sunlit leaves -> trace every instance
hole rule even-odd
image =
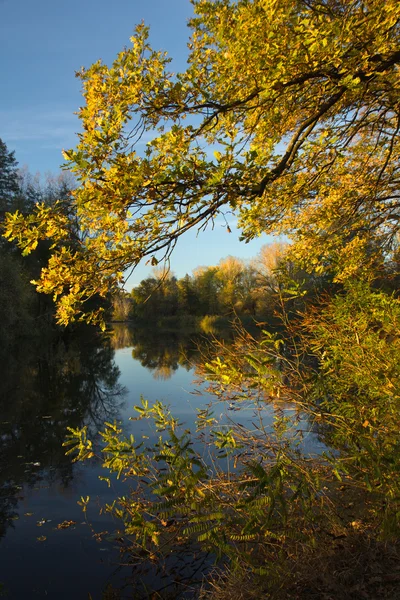
[[[398,229],[399,97],[399,30],[400,8],[398,2],[371,0],[367,5],[343,0],[327,5],[297,0],[195,1],[187,70],[175,75],[168,71],[169,57],[149,46],[147,26],[138,25],[129,47],[120,52],[110,67],[100,61],[79,72],[85,103],[79,112],[82,128],[76,149],[64,151],[64,157],[80,184],[72,199],[80,225],[82,243],[72,252],[58,251],[64,225],[59,213],[38,211],[38,216],[8,218],[7,237],[17,240],[24,253],[29,253],[40,239],[52,238],[57,259],[43,274],[42,289],[58,297],[69,296],[68,305],[58,311],[62,323],[79,313],[83,300],[117,287],[123,270],[136,266],[143,256],[157,262],[170,256],[178,237],[191,228],[205,228],[224,210],[236,210],[244,239],[248,241],[264,232],[280,232],[292,236],[294,256],[309,270],[333,272],[339,282],[374,269],[393,249]],[[62,290],[60,284],[64,259],[69,273]],[[85,264],[89,277],[82,273]]]

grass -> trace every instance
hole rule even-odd
[[[273,582],[269,577],[257,576],[248,571],[225,572],[215,571],[208,584],[204,586],[200,596],[200,600],[268,600],[398,600],[400,587],[400,551],[399,544],[388,544],[372,538],[365,532],[354,532],[348,531],[346,535],[338,539],[326,538],[323,548],[320,543],[316,549],[286,557],[286,566],[279,579]]]
[[[316,524],[312,544],[286,543],[280,552],[270,551],[266,548],[258,548],[262,561],[269,569],[269,575],[257,575],[245,568],[234,571],[216,570],[201,591],[200,600],[307,600],[398,600],[400,596],[400,540],[394,537],[390,540],[378,539],[376,518],[370,517],[369,500],[365,493],[350,486],[339,484],[328,491],[336,511],[335,521]]]

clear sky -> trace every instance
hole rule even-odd
[[[62,161],[61,150],[75,147],[79,121],[75,114],[83,101],[80,91],[80,82],[74,74],[82,66],[88,66],[100,58],[108,65],[123,47],[128,44],[135,25],[143,20],[151,27],[151,42],[154,48],[166,50],[174,60],[171,68],[176,70],[185,69],[189,31],[186,24],[192,13],[192,4],[187,0],[69,0],[0,0],[0,56],[1,76],[0,117],[0,137],[6,143],[9,150],[14,150],[20,166],[27,165],[32,173],[57,172]],[[229,223],[233,233],[227,233],[222,221],[217,223],[213,231],[188,233],[177,245],[171,263],[172,270],[179,278],[199,265],[213,265],[228,254],[244,258],[254,257],[264,243],[272,240],[265,236],[249,244],[240,243],[233,218]],[[149,274],[152,269],[140,265],[130,281],[130,286]]]

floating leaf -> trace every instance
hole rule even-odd
[[[63,522],[58,524],[56,528],[56,529],[60,530],[69,528],[76,524],[76,522],[72,520],[64,520]]]

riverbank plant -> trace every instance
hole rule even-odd
[[[154,426],[154,437],[147,439],[126,438],[118,424],[108,423],[102,433],[101,453],[104,469],[127,481],[127,494],[105,508],[121,522],[118,535],[124,536],[135,561],[164,562],[171,553],[179,551],[212,553],[214,558],[230,562],[230,569],[259,574],[270,593],[282,586],[286,576],[294,567],[293,556],[301,557],[305,553],[325,552],[328,541],[360,536],[360,544],[379,543],[379,538],[397,540],[399,524],[398,477],[400,455],[397,434],[399,415],[398,388],[400,383],[398,334],[400,311],[398,300],[361,282],[351,285],[332,301],[326,300],[279,333],[264,332],[258,341],[242,329],[238,332],[234,344],[218,343],[211,358],[200,367],[199,375],[207,379],[216,404],[198,412],[197,431],[189,431],[159,401],[152,405],[145,400],[136,409],[138,419],[150,419]],[[85,430],[71,431],[66,443],[79,461],[95,456],[93,441],[87,440]],[[220,425],[213,414],[222,407],[235,410],[227,423]],[[244,409],[254,411],[250,422],[240,415]],[[312,450],[317,438],[324,449]]]

